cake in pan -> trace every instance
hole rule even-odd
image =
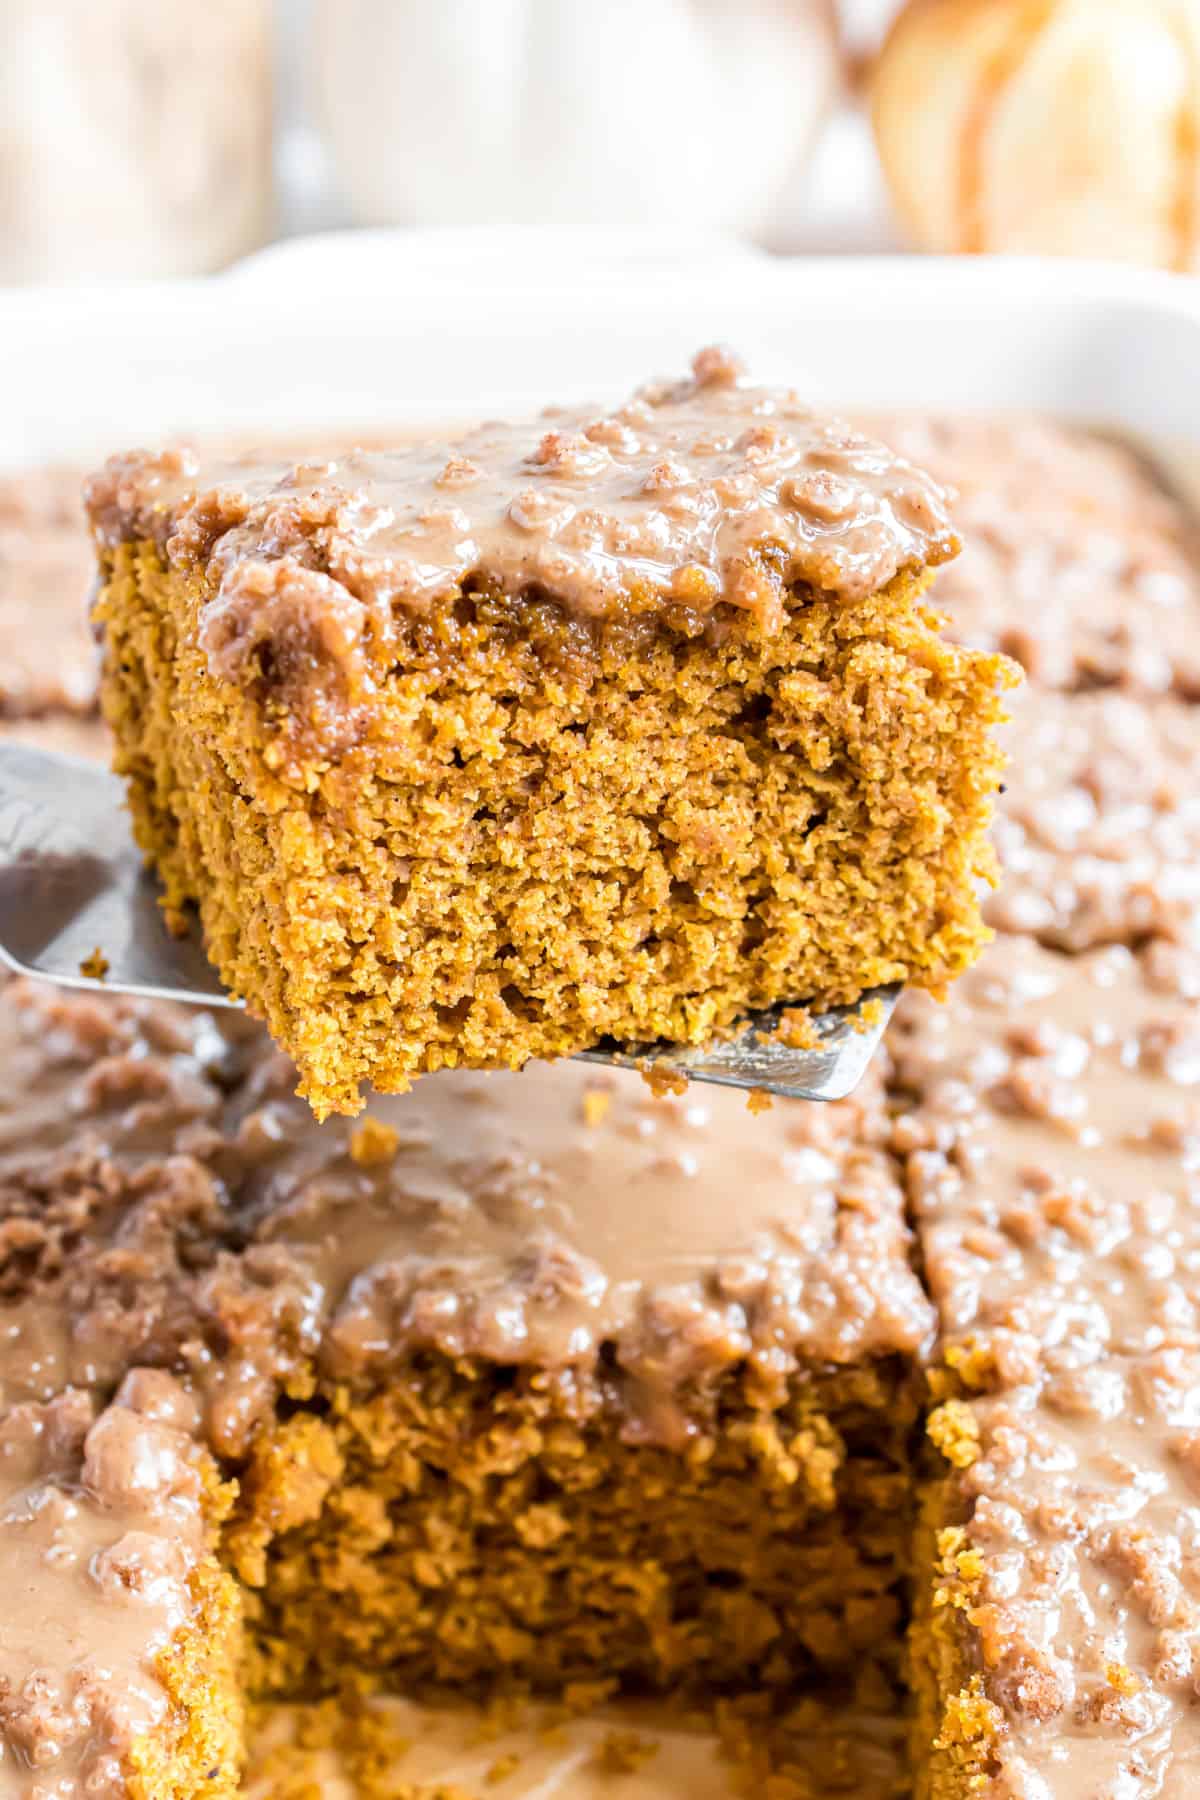
[[[703,1712],[722,1698],[757,1695],[786,1710],[801,1691],[872,1664],[898,1690],[914,1496],[908,1470],[935,1316],[916,1274],[879,1075],[840,1107],[786,1103],[753,1120],[735,1093],[656,1098],[635,1073],[594,1073],[570,1060],[511,1073],[448,1072],[380,1105],[363,1124],[313,1122],[286,1061],[237,1017],[73,996],[12,982],[0,996],[9,1074],[0,1209],[0,1565],[10,1572],[0,1649],[0,1793],[228,1795],[241,1773],[241,1701],[331,1694],[352,1676],[472,1696],[643,1693]]]
[[[561,1062],[516,1073],[446,1072],[354,1123],[312,1121],[287,1063],[244,1021],[9,985],[1,996],[8,1072],[0,1212],[0,1562],[9,1576],[0,1646],[0,1792],[14,1795],[231,1794],[241,1775],[243,1701],[314,1699],[356,1681],[467,1698],[644,1696],[693,1719],[752,1701],[762,1731],[833,1684],[915,1696],[911,1760],[918,1793],[939,1800],[1030,1794],[1186,1795],[1200,1759],[1195,1687],[1200,1611],[1196,1533],[1199,1010],[1186,951],[1164,943],[1067,954],[1021,936],[1001,938],[941,1007],[910,995],[893,1036],[893,1067],[839,1107],[787,1102],[754,1119],[733,1094],[655,1098],[637,1076]]]
[[[996,836],[1007,877],[989,904],[999,936],[940,1004],[911,993],[859,1095],[835,1108],[785,1104],[754,1118],[729,1095],[654,1096],[633,1076],[537,1062],[520,1074],[452,1071],[318,1127],[263,1030],[242,1018],[8,984],[0,993],[6,1081],[0,1136],[0,1795],[60,1800],[230,1795],[243,1780],[246,1702],[307,1708],[299,1743],[259,1766],[257,1794],[314,1792],[306,1745],[335,1740],[370,1800],[464,1775],[467,1793],[521,1794],[551,1772],[565,1795],[628,1780],[639,1797],[690,1791],[698,1757],[722,1792],[895,1798],[907,1790],[888,1735],[858,1724],[865,1703],[907,1722],[911,1784],[924,1800],[1186,1800],[1200,1783],[1200,1321],[1200,958],[1190,886],[1196,723],[1184,681],[1150,684],[1099,664],[1069,558],[1047,558],[1045,615],[1069,654],[1030,664]],[[1098,492],[1117,470],[1134,516],[1109,521],[1125,549],[1112,568],[1135,634],[1155,638],[1138,569],[1183,552],[1178,517],[1112,449],[1040,424],[1040,466],[1081,496],[1091,453]],[[491,1705],[407,1761],[375,1712],[377,1688]],[[609,1701],[652,1705],[671,1722],[656,1788],[654,1735],[584,1721],[585,1765],[524,1720]],[[975,424],[983,455],[955,520],[1020,491],[1025,426]],[[977,567],[993,641],[1013,647],[1036,590],[1003,559]],[[506,1721],[494,1759],[463,1760],[481,1719]],[[842,1736],[820,1735],[835,1700]]]

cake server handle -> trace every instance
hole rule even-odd
[[[12,743],[0,744],[0,961],[14,971],[72,987],[221,1007],[241,1005],[223,987],[200,947],[199,933],[173,938],[163,924],[157,881],[147,869],[131,837],[122,784],[109,770],[84,760]],[[811,1016],[816,1042],[803,1048],[780,1041],[780,1011],[751,1016],[737,1035],[705,1047],[603,1044],[579,1054],[587,1061],[625,1067],[655,1066],[659,1074],[813,1100],[841,1100],[858,1084],[878,1044],[900,988],[878,989],[854,1006]]]

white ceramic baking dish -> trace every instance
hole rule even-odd
[[[1185,278],[1065,263],[887,258],[777,261],[721,242],[483,231],[316,238],[269,252],[226,277],[199,283],[103,290],[12,291],[0,297],[0,468],[54,455],[88,456],[178,433],[356,431],[530,410],[546,401],[609,397],[651,373],[680,370],[698,345],[719,338],[734,344],[763,378],[788,378],[818,403],[849,407],[1038,408],[1158,440],[1200,440],[1200,284]]]

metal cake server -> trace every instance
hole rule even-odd
[[[163,924],[156,885],[131,837],[121,781],[103,767],[67,755],[0,743],[0,959],[13,970],[72,987],[226,1007],[242,1004],[225,991],[201,949],[198,931],[183,939],[171,937]],[[811,1017],[821,1042],[815,1048],[799,1049],[777,1041],[778,1011],[752,1015],[738,1037],[701,1049],[663,1044],[599,1046],[581,1053],[585,1061],[630,1067],[653,1062],[665,1073],[676,1071],[688,1079],[826,1102],[846,1097],[858,1084],[877,1046],[900,990],[896,985],[876,990],[856,1005]],[[103,976],[83,972],[99,951],[105,965]],[[867,1000],[880,1003],[863,1016]]]

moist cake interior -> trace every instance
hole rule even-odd
[[[1200,1659],[1197,1007],[1200,967],[1193,851],[1198,567],[1186,525],[1128,458],[1037,422],[903,421],[916,460],[964,472],[958,518],[969,548],[938,590],[963,632],[1026,662],[997,844],[1010,876],[990,904],[1000,937],[943,1008],[909,1001],[872,1080],[849,1107],[746,1113],[705,1095],[661,1100],[564,1065],[516,1078],[440,1076],[351,1126],[313,1127],[290,1092],[292,1073],[253,1033],[190,1014],[9,987],[2,998],[9,1100],[0,1117],[0,1565],[21,1603],[0,1616],[0,1794],[221,1795],[235,1786],[239,1691],[302,1699],[299,1740],[260,1757],[257,1794],[308,1795],[331,1746],[368,1793],[460,1782],[471,1793],[647,1794],[902,1795],[939,1800],[1186,1800],[1200,1776],[1195,1686]],[[866,1718],[901,1711],[913,1692],[912,1777]],[[370,1689],[377,1678],[421,1693],[435,1710],[382,1720]],[[448,1686],[481,1702],[491,1757],[441,1707]],[[661,1707],[716,1734],[674,1744]],[[615,1688],[632,1713],[589,1715]]]

